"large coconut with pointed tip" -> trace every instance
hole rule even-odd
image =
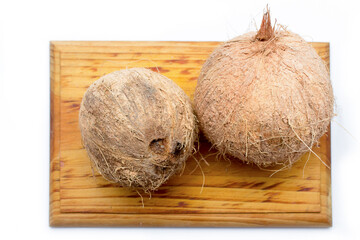
[[[328,70],[326,66],[313,47],[298,35],[280,27],[276,30],[271,26],[269,13],[265,12],[259,32],[249,32],[224,43],[214,50],[203,66],[198,81],[195,93],[195,108],[201,128],[205,135],[210,141],[221,153],[230,155],[249,163],[253,163],[260,166],[271,166],[277,164],[290,165],[311,148],[326,131],[333,114],[333,93]]]
[[[189,99],[182,89],[171,80],[160,74],[144,68],[134,68],[110,73],[97,80],[87,89],[81,104],[79,116],[79,122],[83,143],[90,159],[104,178],[112,182],[116,182],[123,186],[143,189],[145,192],[155,190],[177,171],[183,168],[186,160],[192,153],[194,142],[197,136],[196,119]]]

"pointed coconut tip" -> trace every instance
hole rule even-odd
[[[266,12],[264,13],[262,21],[261,26],[258,32],[257,31],[256,39],[260,41],[267,41],[273,37],[274,35],[274,30],[272,26],[271,25],[270,11],[267,5],[266,10]]]

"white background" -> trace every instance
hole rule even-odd
[[[359,98],[360,94],[359,61],[359,31],[358,7],[355,2],[337,0],[333,1],[194,1],[104,1],[4,1],[0,0],[0,173],[0,238],[9,239],[26,238],[32,236],[42,239],[145,239],[149,238],[164,239],[280,239],[360,239],[359,228],[359,173],[360,169],[359,148]],[[293,31],[300,34],[308,41],[321,41],[330,42],[331,50],[331,74],[337,105],[337,116],[332,124],[332,181],[333,203],[333,227],[325,229],[280,229],[173,229],[81,228],[52,228],[48,227],[49,160],[49,40],[181,40],[204,41],[213,40],[224,41],[254,28],[250,23],[254,20],[258,25],[266,2],[270,5],[273,17]]]

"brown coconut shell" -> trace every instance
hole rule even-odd
[[[187,158],[191,155],[197,134],[196,119],[189,99],[182,89],[171,80],[160,74],[144,68],[134,68],[110,73],[95,81],[87,90],[83,98],[80,109],[79,120],[83,144],[91,160],[103,177],[112,182],[118,183],[122,186],[142,189],[146,191],[155,190],[177,171],[183,167]]]
[[[283,164],[290,165],[311,148],[326,131],[333,114],[334,97],[327,67],[311,45],[298,35],[280,27],[276,30],[271,25],[269,12],[264,15],[262,26],[258,32],[249,32],[224,43],[214,50],[203,66],[198,81],[195,93],[195,108],[202,131],[212,144],[221,152],[260,166],[271,166],[275,164]]]

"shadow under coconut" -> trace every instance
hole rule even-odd
[[[237,159],[219,157],[218,152],[211,148],[211,144],[201,137],[199,151],[192,157],[188,159],[182,174],[174,176],[151,195],[142,193],[140,197],[136,191],[126,188],[118,188],[116,184],[108,184],[109,189],[99,188],[103,191],[113,197],[109,204],[108,208],[97,208],[97,211],[113,213],[162,213],[175,214],[198,213],[231,213],[262,212],[290,212],[316,211],[320,200],[320,177],[322,164],[319,159],[312,154],[307,153],[290,168],[278,172],[271,177],[272,171],[262,171],[256,165],[246,164]],[[320,140],[318,146],[313,148],[314,152],[329,163],[330,157],[330,136],[324,135]],[[276,166],[265,170],[277,170],[280,166]],[[304,165],[307,161],[306,167],[304,172]]]

